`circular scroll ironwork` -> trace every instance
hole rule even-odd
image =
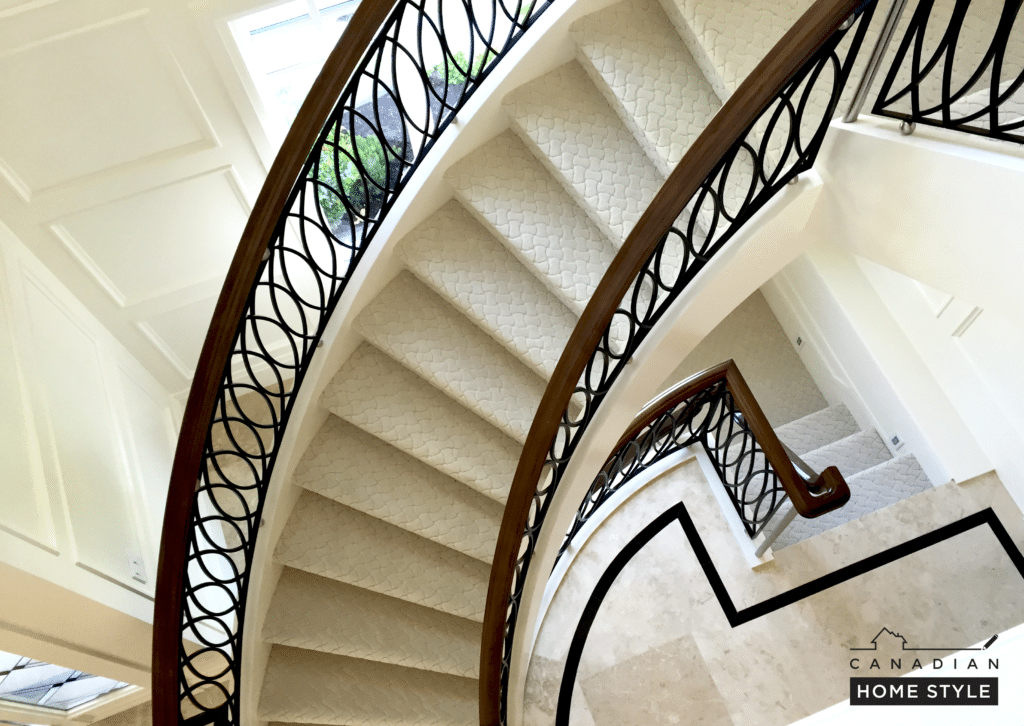
[[[678,216],[633,281],[587,363],[549,449],[525,523],[506,610],[500,672],[499,724],[507,725],[507,698],[516,625],[528,572],[549,505],[577,445],[618,376],[649,333],[690,282],[752,216],[796,176],[812,167],[836,108],[874,10],[871,0],[860,7],[856,25],[835,31],[728,150],[691,198],[680,204]],[[741,438],[735,438],[719,452],[731,463],[724,469],[727,477],[753,466],[757,457],[742,449]],[[770,493],[760,503],[746,484],[733,487],[739,499],[755,509],[754,526],[759,528],[778,504]]]
[[[554,0],[466,2],[399,0],[353,73],[310,152],[262,252],[262,261],[236,332],[209,426],[186,533],[165,533],[169,547],[180,536],[187,550],[181,580],[182,606],[178,661],[179,723],[239,724],[242,637],[247,595],[264,500],[296,396],[326,326],[351,276],[414,170],[497,63]]]
[[[910,130],[916,122],[1017,143],[1024,143],[1024,47],[1021,41],[1024,25],[1020,0],[1006,0],[997,17],[984,3],[967,0],[936,6],[935,0],[921,0],[910,19],[872,110],[874,114],[902,120]],[[991,38],[980,48],[962,40],[969,32],[976,39]]]

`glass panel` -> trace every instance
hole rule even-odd
[[[36,705],[57,710],[68,710],[127,685],[110,679],[0,651],[0,700]]]
[[[22,656],[0,651],[0,679],[13,669],[18,662],[22,660]]]
[[[0,696],[3,700],[34,705],[38,705],[39,701],[51,690],[51,686],[45,686],[36,688],[30,687],[10,693],[6,693]]]
[[[68,710],[126,685],[128,685],[111,679],[87,675],[77,680],[71,681],[61,686],[40,705],[63,710]]]
[[[12,694],[34,686],[48,686],[62,683],[72,678],[77,672],[73,670],[49,664],[34,664],[27,667],[16,669],[9,673],[0,684],[0,697],[8,697],[8,694]]]

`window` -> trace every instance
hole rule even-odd
[[[229,26],[267,114],[282,131],[290,125],[328,55],[336,44],[358,4],[358,0],[292,0],[287,3],[259,11],[229,22]]]
[[[128,685],[124,683],[9,653],[0,651],[0,699],[18,703],[66,711]]]

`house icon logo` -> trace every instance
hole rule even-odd
[[[886,651],[893,650],[918,652],[933,651],[985,651],[998,639],[998,634],[994,634],[985,644],[980,647],[942,646],[910,646],[906,637],[885,626],[871,640],[869,645],[858,647],[849,647],[850,651]]]
[[[884,626],[870,642],[870,646],[862,647],[851,647],[850,651],[873,651],[894,649],[907,650],[907,639],[900,634],[893,631]]]

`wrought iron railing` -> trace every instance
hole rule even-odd
[[[388,0],[362,3],[305,102],[273,166],[245,230],[216,309],[195,376],[174,461],[162,538],[154,633],[154,724],[239,724],[242,637],[254,551],[266,493],[296,397],[326,326],[355,268],[416,168],[482,81],[553,0],[458,3]]]
[[[837,468],[830,467],[809,481],[798,470],[785,447],[779,440],[735,364],[730,360],[694,375],[661,394],[636,417],[595,479],[580,506],[558,552],[559,559],[591,517],[624,485],[654,465],[675,453],[696,445],[702,447],[715,469],[749,535],[755,537],[786,501],[786,485],[806,488],[811,495],[827,498],[831,503],[848,501],[849,489]]]
[[[481,723],[490,726],[507,723],[507,699],[513,647],[524,590],[541,527],[564,472],[591,420],[632,355],[682,291],[745,223],[789,182],[811,167],[831,121],[874,8],[871,1],[818,0],[736,92],[686,154],[632,232],[593,297],[565,349],[535,417],[506,506],[490,581],[481,656]],[[800,512],[806,515],[837,507],[844,499],[839,491],[819,498],[800,488],[786,491]]]
[[[864,90],[844,120],[854,120],[877,70],[886,61],[888,68],[871,110],[873,114],[900,120],[903,133],[911,132],[918,123],[1024,144],[1024,44],[1020,41],[1024,26],[1020,0],[920,0],[906,23],[901,40],[889,60],[885,61],[886,50],[907,0],[894,0],[890,13],[892,30],[882,33],[864,82]]]

